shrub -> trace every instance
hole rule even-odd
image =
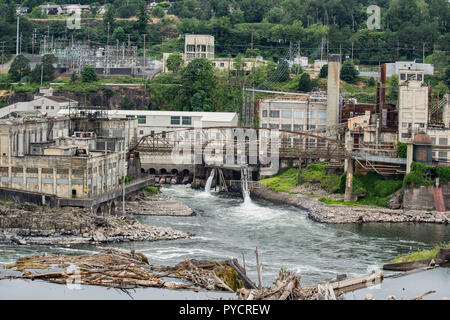
[[[437,177],[439,177],[440,181],[440,182],[447,183],[445,182],[450,182],[450,167],[436,167],[436,169],[435,169]]]
[[[154,194],[155,194],[159,191],[158,190],[156,187],[152,186],[148,186],[144,188],[143,191],[147,193]]]
[[[406,158],[407,156],[407,145],[406,143],[398,142],[397,144],[397,148],[398,156],[401,158]]]
[[[432,167],[419,163],[415,162],[414,161],[411,165],[411,172],[404,177],[403,183],[403,187],[405,187],[409,184],[413,186],[413,187],[428,186],[433,185],[433,180],[429,178],[428,177],[432,168]]]

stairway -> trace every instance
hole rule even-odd
[[[434,188],[434,195],[435,207],[437,212],[444,212],[446,211],[445,204],[443,196],[442,189],[440,188]]]

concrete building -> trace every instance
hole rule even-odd
[[[123,118],[133,118],[137,119],[137,135],[140,137],[146,135],[188,128],[212,127],[229,126],[238,126],[238,117],[237,113],[227,112],[195,112],[175,111],[125,110],[109,110],[107,113],[108,118],[112,119]],[[59,112],[59,115],[68,115],[68,110],[64,109]],[[78,114],[83,111],[74,109],[70,112],[73,114]]]
[[[235,68],[235,63],[234,59],[230,58],[216,58],[212,60],[212,66],[219,69],[220,70],[234,70]],[[244,68],[245,71],[250,71],[253,69],[252,68],[261,66],[267,64],[266,60],[265,62],[261,57],[256,59],[250,58],[244,58],[245,65]]]
[[[276,99],[268,99],[260,101],[259,116],[259,125],[263,128],[277,129],[300,132],[317,129],[323,129],[326,125],[326,116],[327,100],[325,95],[317,93],[313,93],[308,97],[304,97],[297,99],[284,99],[280,98]]]
[[[423,71],[423,74],[433,75],[434,73],[434,66],[430,64],[419,63],[413,62],[415,61],[410,62],[406,62],[398,61],[399,62],[391,63],[387,63],[386,66],[386,77],[390,77],[395,74],[399,75],[401,72],[401,70],[416,70]]]
[[[61,96],[35,96],[34,100],[22,102],[18,102],[0,109],[0,118],[6,117],[13,113],[20,114],[27,114],[31,113],[38,114],[44,114],[48,116],[56,116],[60,110],[78,107],[78,102],[69,98]]]
[[[185,46],[184,50],[185,56],[184,54],[185,64],[196,58],[205,58],[210,60],[214,59],[214,36],[209,35],[189,34],[185,34]]]
[[[41,6],[43,13],[45,13],[47,15],[59,15],[64,14],[64,10],[62,9],[61,5],[44,4],[39,6],[40,8]]]
[[[44,203],[45,196],[55,197],[59,199],[73,199],[78,200],[98,198],[117,189],[127,173],[127,161],[125,155],[127,151],[127,140],[136,140],[136,131],[137,123],[136,119],[117,119],[113,120],[80,118],[72,119],[63,118],[51,120],[40,118],[21,118],[0,120],[0,188],[9,191],[42,194]]]
[[[411,143],[414,135],[415,134],[422,131],[426,131],[428,120],[428,96],[429,88],[424,83],[424,72],[419,70],[400,70],[399,82],[398,125],[399,142]]]

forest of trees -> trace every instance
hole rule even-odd
[[[253,39],[253,47],[266,58],[279,59],[291,42],[300,44],[302,54],[315,58],[320,57],[320,49],[322,38],[326,39],[325,47],[330,52],[341,52],[364,64],[373,64],[400,59],[422,59],[424,47],[427,57],[435,50],[450,51],[450,35],[449,31],[450,7],[448,0],[182,0],[174,1],[173,7],[166,1],[161,1],[157,11],[152,13],[144,12],[147,4],[144,0],[119,1],[103,0],[93,2],[86,0],[56,0],[50,3],[89,3],[93,9],[85,18],[98,17],[98,8],[106,3],[110,9],[105,14],[103,23],[92,23],[88,29],[85,25],[79,30],[68,30],[65,26],[65,21],[52,21],[48,30],[46,25],[29,22],[26,17],[21,18],[23,51],[31,51],[32,29],[37,28],[37,39],[48,33],[56,38],[72,38],[83,40],[89,39],[95,43],[105,43],[107,38],[107,23],[110,22],[110,41],[126,41],[128,33],[132,42],[142,46],[143,42],[143,34],[147,34],[149,50],[155,49],[156,45],[169,41],[168,49],[182,49],[182,42],[177,40],[178,36],[187,33],[203,33],[215,35],[216,41],[216,54],[226,56],[235,56],[239,53],[245,53]],[[0,41],[5,41],[7,51],[15,52],[15,21],[14,14],[15,2],[11,0],[0,0],[0,27],[3,32],[0,36]],[[381,30],[367,30],[367,6],[375,4],[381,7]],[[40,0],[24,0],[19,3],[32,9],[45,2]],[[127,18],[135,15],[139,20],[114,20],[118,17]],[[161,8],[169,8],[167,16]],[[154,19],[154,23],[146,24]]]

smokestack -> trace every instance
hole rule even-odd
[[[386,97],[386,64],[382,64],[381,67],[381,91],[380,95],[381,95],[380,99],[381,109],[383,109],[385,105]]]
[[[327,126],[334,126],[339,124],[339,114],[340,110],[339,105],[339,98],[340,78],[341,56],[337,54],[329,55],[328,62],[328,74],[327,97]]]

